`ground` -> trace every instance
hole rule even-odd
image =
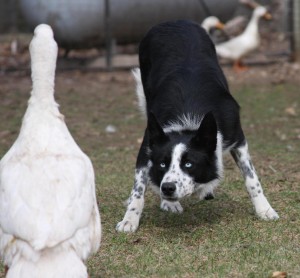
[[[137,109],[133,79],[128,71],[110,72],[99,72],[61,71],[57,72],[56,91],[56,100],[60,105],[68,126],[76,141],[91,158],[95,169],[98,199],[102,220],[103,236],[100,251],[88,261],[90,277],[269,277],[274,271],[285,271],[292,277],[300,277],[299,253],[300,249],[300,195],[299,191],[300,173],[300,128],[299,65],[285,62],[280,64],[258,67],[252,67],[246,72],[235,74],[230,67],[224,67],[232,93],[241,105],[241,118],[254,164],[261,179],[265,193],[270,202],[280,215],[280,220],[273,222],[264,222],[255,217],[250,201],[243,184],[242,178],[231,157],[225,157],[225,178],[217,191],[215,200],[199,202],[194,199],[188,199],[183,202],[184,212],[181,216],[160,211],[159,206],[159,198],[151,192],[147,192],[145,209],[137,233],[129,235],[115,232],[115,226],[123,217],[125,210],[123,203],[129,195],[133,182],[134,165],[146,122]],[[0,159],[9,148],[18,134],[31,86],[30,76],[22,72],[0,73]],[[116,129],[115,133],[106,132],[107,125],[113,125]],[[0,268],[0,278],[4,275],[3,268]]]
[[[289,34],[278,33],[278,28],[283,18],[284,1],[275,0],[268,4],[274,19],[270,22],[261,21],[260,28],[262,42],[259,51],[244,59],[250,70],[239,74],[234,73],[225,60],[221,60],[233,94],[241,106],[241,119],[253,161],[262,182],[265,194],[280,216],[279,221],[265,222],[256,218],[240,174],[231,157],[225,157],[225,179],[217,190],[215,200],[199,202],[195,199],[188,199],[183,202],[184,213],[180,216],[164,212],[159,209],[159,198],[150,191],[146,192],[146,202],[139,230],[134,234],[116,233],[115,227],[125,214],[124,202],[128,197],[133,183],[134,165],[146,122],[138,111],[134,90],[134,83],[129,71],[103,72],[105,61],[102,50],[71,51],[67,60],[62,58],[64,51],[60,49],[56,87],[56,98],[66,119],[67,124],[75,140],[90,157],[95,168],[98,200],[102,222],[103,236],[99,252],[87,261],[90,277],[223,277],[252,278],[271,277],[275,271],[287,272],[290,277],[300,277],[300,195],[299,191],[300,175],[300,65],[288,63],[290,53]],[[18,34],[0,35],[0,159],[10,147],[18,134],[31,88],[28,46],[33,34]],[[117,48],[118,57],[113,61],[116,66],[129,67],[137,64],[136,45]],[[4,268],[0,264],[0,277],[4,277]]]

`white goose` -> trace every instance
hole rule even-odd
[[[262,16],[269,20],[272,16],[268,13],[266,8],[262,6],[257,6],[254,10],[251,19],[246,28],[244,32],[240,35],[220,44],[216,45],[216,51],[219,56],[230,60],[234,61],[234,69],[237,71],[244,69],[241,64],[241,59],[248,54],[258,48],[260,43],[260,39],[258,27],[259,20]]]
[[[69,278],[88,278],[87,269],[83,262],[99,248],[101,235],[100,217],[96,200],[93,165],[90,160],[81,150],[75,142],[68,130],[63,116],[58,109],[58,105],[54,99],[54,82],[57,53],[57,45],[53,38],[53,31],[48,25],[40,24],[35,30],[30,46],[33,87],[26,112],[24,116],[19,136],[13,145],[0,162],[0,253],[5,264],[8,268],[7,278],[52,278],[56,277]]]

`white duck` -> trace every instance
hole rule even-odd
[[[270,19],[271,15],[268,13],[266,8],[262,6],[257,6],[254,10],[251,19],[246,28],[244,32],[240,35],[220,44],[216,45],[216,51],[219,56],[234,61],[234,69],[237,71],[244,69],[241,64],[241,59],[248,54],[258,48],[260,43],[260,39],[258,27],[259,19],[264,16],[266,19]]]
[[[90,254],[96,252],[100,246],[101,230],[100,217],[96,200],[94,174],[92,163],[76,144],[69,131],[54,99],[54,82],[57,53],[58,49],[50,26],[41,23],[35,30],[30,46],[33,87],[26,112],[24,116],[19,136],[13,145],[0,162],[0,253],[5,264],[8,268],[7,278],[52,278],[56,277],[71,278],[88,278],[87,269],[83,262],[87,259]]]
[[[223,29],[224,27],[224,25],[217,17],[213,16],[208,16],[210,17],[205,18],[201,24],[201,27],[205,29],[208,34],[212,28]]]

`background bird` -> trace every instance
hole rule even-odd
[[[70,134],[56,103],[54,99],[54,82],[57,53],[58,49],[50,26],[41,23],[35,30],[30,49],[33,87],[19,135],[13,145],[0,162],[0,253],[8,270],[7,277],[19,278],[84,277],[88,276],[86,267],[83,262],[87,259],[90,254],[96,252],[100,246],[101,230],[100,217],[96,200],[94,174],[92,163],[88,157],[83,153]]]
[[[256,5],[253,11],[251,19],[248,24],[246,28],[242,34],[222,43],[216,45],[216,51],[219,56],[230,60],[234,62],[234,71],[240,71],[246,69],[242,65],[241,59],[259,47],[260,43],[259,26],[259,18],[263,17],[270,20],[271,16],[268,12],[266,8],[262,6]]]

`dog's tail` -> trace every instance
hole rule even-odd
[[[136,83],[136,93],[138,101],[138,105],[140,110],[145,117],[147,117],[146,108],[146,101],[143,86],[141,78],[141,75],[140,68],[134,68],[132,71],[132,73]]]

